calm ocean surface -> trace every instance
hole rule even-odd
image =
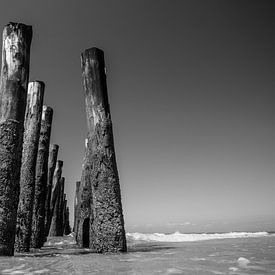
[[[188,275],[197,274],[271,274],[275,275],[275,234],[261,233],[256,234],[246,233],[206,234],[184,234],[176,233],[168,235],[162,234],[144,234],[134,233],[132,234],[127,234],[129,252],[125,254],[111,255],[102,255],[90,253],[89,249],[80,249],[75,246],[73,236],[68,236],[61,238],[50,238],[46,245],[43,249],[34,251],[28,254],[16,254],[15,257],[0,257],[0,274],[184,274]]]

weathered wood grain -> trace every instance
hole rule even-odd
[[[105,69],[104,55],[103,51],[97,48],[91,48],[83,52],[81,56],[81,60],[86,109],[88,128],[87,156],[85,165],[87,170],[85,177],[85,181],[89,181],[91,185],[92,196],[91,205],[91,214],[89,218],[90,225],[90,239],[89,244],[90,248],[99,253],[112,252],[123,252],[127,250],[123,216],[122,209],[120,188],[114,148],[112,124],[108,99]]]

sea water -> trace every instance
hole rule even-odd
[[[182,234],[177,232],[173,234],[166,234],[156,233],[152,234],[130,233],[127,234],[128,246],[128,253],[116,254],[95,254],[87,249],[79,249],[75,243],[73,234],[60,238],[50,238],[41,250],[34,250],[29,253],[19,253],[12,257],[0,257],[0,274],[184,274],[188,275],[225,274],[239,275],[250,274],[275,274],[275,234],[264,232],[252,233],[242,232],[215,234]]]

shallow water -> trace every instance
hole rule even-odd
[[[128,243],[128,248],[129,252],[124,254],[110,255],[93,254],[87,249],[80,249],[74,243],[73,236],[69,236],[62,238],[51,238],[41,250],[35,250],[30,253],[19,253],[12,257],[0,257],[0,274],[184,274],[188,275],[197,274],[230,274],[234,275],[249,274],[275,274],[275,235],[269,235],[254,238],[216,239],[190,242],[153,242],[136,240],[129,238]]]

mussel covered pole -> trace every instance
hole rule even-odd
[[[49,151],[51,131],[52,124],[53,110],[52,108],[47,106],[43,106],[40,135],[36,167],[35,193],[34,199],[33,212],[33,221],[31,247],[36,248],[41,248],[45,240],[44,234],[45,222],[45,204],[47,189],[48,162]]]
[[[47,192],[45,206],[45,237],[49,236],[48,235],[51,221],[51,206],[50,208],[51,203],[52,193],[53,181],[54,173],[56,166],[57,159],[59,148],[60,147],[56,144],[52,144],[51,143],[49,152],[48,169],[47,188]]]
[[[24,124],[25,126],[21,168],[20,179],[20,193],[17,217],[16,238],[15,246],[17,252],[28,252],[30,248],[30,244],[32,224],[33,205],[35,188],[35,173],[37,156],[40,133],[41,119],[43,102],[44,90],[45,86],[43,82],[36,81],[34,82],[30,82],[28,86],[27,105],[25,115],[25,120]]]
[[[17,210],[19,199],[20,181],[20,173],[22,150],[25,112],[27,97],[27,89],[29,74],[30,52],[30,48],[32,37],[32,27],[19,23],[10,23],[4,27],[3,33],[2,50],[1,80],[0,87],[0,256],[10,256],[14,254],[14,245],[15,239]]]
[[[69,235],[71,233],[71,229],[69,219],[69,208],[67,205],[65,213],[65,224],[64,233],[65,235]]]
[[[77,221],[79,217],[78,212],[79,195],[79,190],[81,182],[79,181],[77,181],[76,184],[75,196],[74,203],[74,221],[73,230],[76,234],[77,230]]]
[[[103,51],[97,48],[92,48],[84,51],[81,56],[81,60],[87,119],[88,125],[88,154],[89,176],[92,187],[92,203],[91,207],[92,211],[92,221],[90,225],[90,239],[89,244],[90,248],[99,253],[110,252],[122,252],[126,251],[126,241],[123,214],[121,200],[121,194],[118,174],[114,146],[112,124],[107,92],[105,61]]]
[[[61,182],[61,190],[59,196],[59,201],[57,217],[58,217],[57,222],[58,223],[57,228],[58,226],[57,232],[57,236],[63,236],[63,231],[64,233],[63,226],[63,214],[64,196],[65,179],[66,178],[62,177]]]
[[[63,176],[56,184],[55,191],[56,191],[55,195],[56,197],[55,202],[53,207],[53,211],[51,224],[49,234],[49,236],[60,236],[60,219],[59,221],[60,202],[61,197],[62,189],[64,190],[64,185],[65,179]]]

